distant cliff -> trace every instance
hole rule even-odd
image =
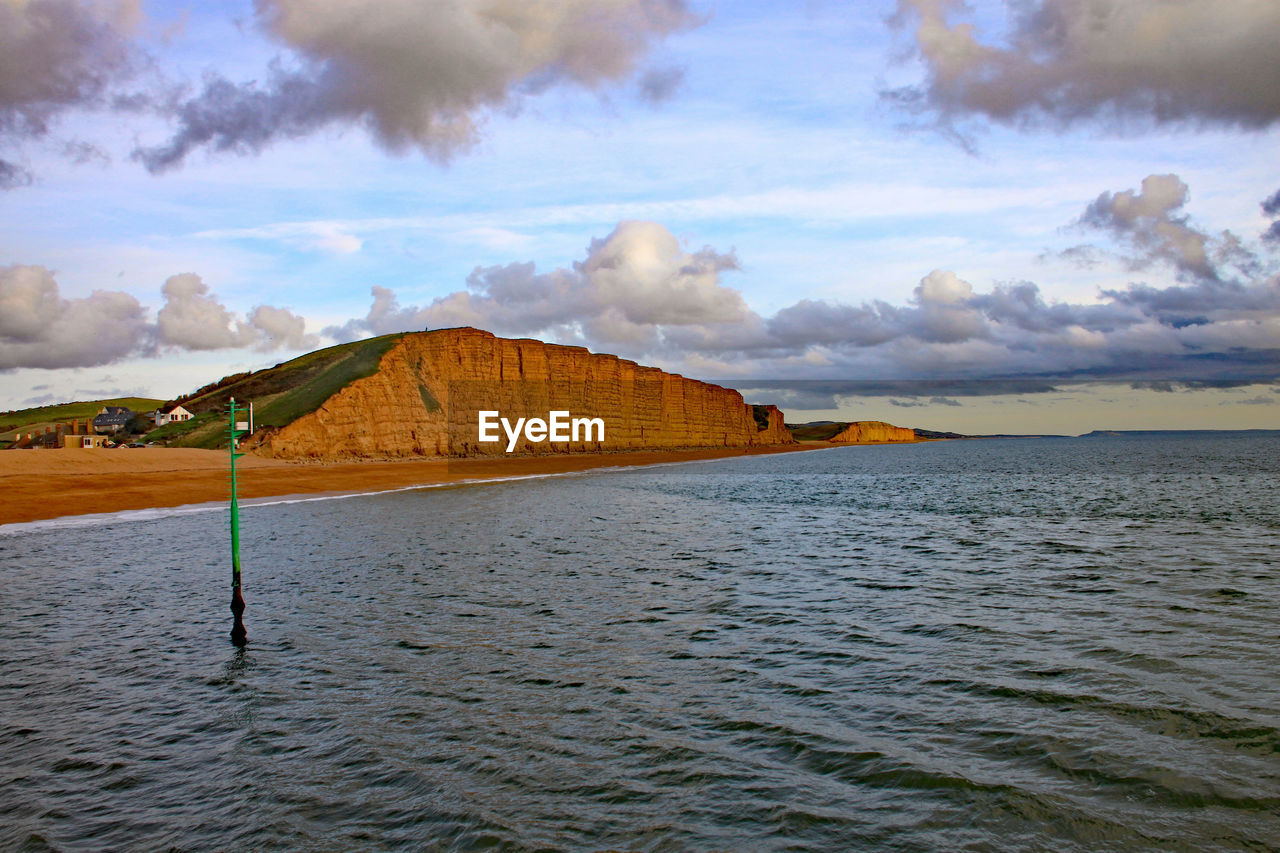
[[[788,425],[788,429],[798,441],[841,443],[849,444],[915,441],[940,435],[926,436],[919,435],[917,430],[899,427],[878,421],[837,422],[833,421],[818,421],[808,423]]]
[[[534,441],[521,434],[512,452],[545,454],[583,451],[697,447],[747,447],[794,443],[777,407],[748,406],[738,392],[577,347],[546,344],[532,339],[504,339],[474,328],[460,328],[405,334],[388,347],[372,374],[348,383],[312,411],[283,426],[262,431],[251,445],[256,452],[286,458],[320,458],[505,455],[509,441],[480,442],[479,412],[495,411],[514,422],[518,417],[546,419],[551,411],[568,411],[573,417],[600,418],[604,423],[604,440]]]
[[[834,443],[872,443],[916,441],[917,437],[913,429],[899,427],[880,421],[858,421],[850,423],[827,441]]]

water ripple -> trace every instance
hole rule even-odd
[[[250,507],[243,526],[251,647],[238,652],[228,645],[223,515],[198,512],[9,531],[0,540],[6,620],[0,624],[0,849],[430,848],[519,850],[858,849],[1275,850],[1280,836],[1280,675],[1275,659],[1280,454],[1263,438],[959,443],[865,448],[691,466]]]

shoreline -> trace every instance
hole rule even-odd
[[[228,500],[227,452],[178,448],[149,448],[122,450],[93,450],[75,449],[0,452],[0,526],[68,517],[211,503]],[[853,445],[807,442],[791,445],[673,450],[652,450],[488,458],[452,458],[294,462],[246,455],[238,461],[239,497],[246,499],[351,494],[509,479],[516,477],[572,473],[602,468],[634,467],[824,449]]]

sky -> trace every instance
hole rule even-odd
[[[971,433],[1180,428],[1280,428],[1280,5],[1271,0],[1082,0],[795,2],[684,0],[264,0],[214,3],[131,0],[0,0],[0,409],[129,395],[171,398],[232,373],[270,366],[317,347],[379,334],[463,325],[587,347],[740,389],[753,402],[778,402],[793,420],[864,419]]]

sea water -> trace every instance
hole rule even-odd
[[[225,511],[157,513],[0,528],[0,847],[18,849],[1007,850],[1254,850],[1280,847],[1280,579],[1280,440],[1260,435],[971,441],[864,447],[249,507],[242,525],[249,648],[229,644],[229,563]]]

